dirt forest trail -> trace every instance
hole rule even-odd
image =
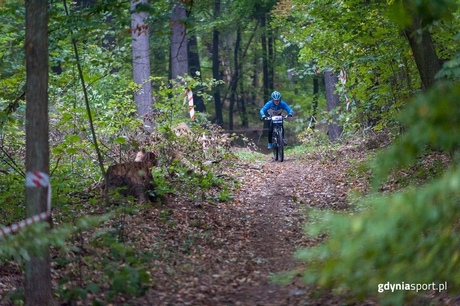
[[[136,301],[136,305],[310,305],[338,305],[340,301],[330,296],[321,295],[297,281],[284,287],[269,280],[272,275],[293,269],[301,263],[295,261],[293,254],[301,247],[316,242],[306,239],[303,229],[307,207],[342,209],[347,207],[347,194],[351,188],[364,188],[361,182],[351,180],[347,175],[350,165],[345,157],[349,153],[331,152],[323,154],[314,153],[303,157],[286,156],[285,162],[273,162],[269,154],[265,155],[258,161],[242,167],[239,173],[242,185],[233,203],[207,209],[205,215],[200,215],[198,223],[213,224],[208,226],[212,239],[195,239],[194,248],[199,248],[199,252],[187,259],[181,258],[177,262],[189,261],[186,270],[181,263],[175,275],[169,275],[147,292],[145,296]],[[354,155],[363,155],[358,151],[353,151]]]

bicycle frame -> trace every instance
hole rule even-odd
[[[284,145],[283,132],[284,128],[283,123],[284,119],[288,117],[287,116],[283,116],[279,115],[280,116],[275,116],[269,117],[265,120],[271,120],[271,123],[273,126],[272,142],[273,148],[274,160],[277,161],[283,162],[284,160]]]

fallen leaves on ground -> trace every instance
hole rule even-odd
[[[340,298],[304,285],[297,279],[287,286],[271,282],[271,276],[294,269],[301,264],[293,259],[293,254],[298,249],[318,242],[306,238],[302,230],[306,216],[306,209],[310,207],[339,210],[348,208],[347,198],[351,190],[363,192],[368,188],[365,175],[354,172],[355,163],[365,159],[365,153],[352,147],[323,153],[313,153],[303,156],[287,156],[284,162],[272,162],[270,154],[261,155],[261,160],[251,163],[241,163],[229,170],[241,183],[232,201],[221,203],[202,201],[195,202],[181,197],[172,197],[161,207],[150,207],[120,218],[117,224],[123,226],[122,234],[124,243],[132,248],[137,256],[144,254],[143,259],[134,262],[148,268],[150,283],[143,294],[135,298],[126,293],[113,297],[112,305],[280,305],[341,304]],[[118,254],[92,243],[85,237],[84,247],[72,254],[59,255],[67,258],[65,266],[53,263],[53,277],[56,287],[65,277],[70,278],[68,285],[86,287],[90,282],[97,283],[99,290],[88,295],[86,300],[74,300],[73,305],[90,305],[94,299],[108,300],[111,281],[103,271],[111,260],[118,260],[121,266],[129,264],[129,254]],[[117,225],[113,221],[107,230]],[[3,276],[1,282],[7,279]]]
[[[294,269],[301,264],[294,260],[293,255],[298,248],[316,242],[305,238],[302,228],[306,217],[305,212],[308,207],[343,209],[347,208],[347,195],[351,188],[364,190],[368,187],[366,179],[355,175],[349,176],[350,158],[354,161],[364,159],[364,154],[356,150],[340,153],[332,159],[327,156],[313,154],[301,157],[287,157],[283,163],[273,162],[269,153],[258,162],[238,165],[237,174],[242,183],[233,202],[203,205],[202,209],[194,208],[193,203],[173,201],[167,205],[176,207],[171,213],[169,222],[175,224],[171,229],[156,223],[157,229],[152,235],[162,248],[161,255],[154,263],[155,268],[151,272],[155,285],[142,297],[132,302],[136,305],[304,305],[310,303],[341,303],[329,294],[318,295],[313,288],[305,286],[298,280],[284,287],[269,280],[272,275]],[[149,210],[144,214],[157,214],[158,210]],[[346,156],[352,153],[356,156]]]

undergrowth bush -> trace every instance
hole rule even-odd
[[[184,111],[188,111],[188,107],[180,103],[183,98],[185,88],[174,82],[161,86],[162,89],[155,105],[157,110],[156,121],[156,130],[145,144],[148,150],[154,151],[158,159],[158,166],[153,168],[152,172],[154,179],[154,195],[160,197],[166,194],[187,195],[191,200],[202,201],[206,200],[230,198],[224,195],[233,182],[225,170],[236,158],[229,147],[233,137],[225,133],[221,127],[210,123],[204,114],[200,113],[195,114],[194,120],[190,120]],[[187,84],[195,93],[201,95],[205,101],[211,97],[205,92],[217,83],[213,80],[203,82],[186,76],[181,82]],[[207,194],[212,190],[224,193],[220,195]]]
[[[311,221],[306,228],[307,235],[314,237],[327,234],[328,238],[323,243],[311,248],[302,249],[297,252],[297,258],[305,262],[306,266],[303,275],[306,282],[317,284],[324,288],[331,287],[340,292],[349,292],[361,297],[377,297],[383,304],[400,305],[419,295],[427,296],[437,290],[433,286],[430,292],[417,292],[409,290],[378,292],[380,284],[448,284],[448,294],[460,293],[460,237],[459,228],[460,212],[458,208],[460,196],[460,167],[458,153],[454,153],[460,146],[460,109],[457,104],[460,97],[460,85],[454,82],[440,81],[429,92],[416,98],[401,115],[400,120],[407,127],[407,131],[393,144],[376,157],[372,166],[374,173],[374,194],[368,198],[368,205],[360,211],[354,211],[353,214],[325,212],[311,212]],[[422,186],[410,186],[391,194],[378,194],[378,188],[392,171],[413,165],[421,157],[426,153],[427,149],[452,152],[452,160],[448,170],[438,177],[431,179],[427,178]]]

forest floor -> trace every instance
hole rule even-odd
[[[156,241],[165,247],[158,256],[152,275],[155,285],[142,297],[129,302],[134,305],[326,305],[356,304],[351,300],[303,285],[299,278],[286,285],[275,284],[270,276],[300,268],[302,264],[294,259],[294,254],[299,248],[313,245],[319,242],[306,237],[303,229],[309,207],[338,210],[347,209],[347,198],[351,190],[364,191],[367,187],[367,179],[355,174],[356,163],[366,158],[366,152],[359,148],[343,148],[322,153],[312,153],[301,157],[287,155],[284,162],[274,162],[269,152],[253,163],[239,165],[234,173],[242,183],[233,202],[194,207],[179,201],[167,204],[175,207],[170,212],[166,226],[158,227],[158,210],[144,211],[144,216],[137,220],[141,224],[152,224],[153,229],[136,236],[149,236],[150,243]],[[373,301],[359,301],[363,305],[373,305]],[[174,232],[167,228],[167,224],[173,224]]]
[[[287,153],[284,162],[273,162],[271,152],[265,149],[256,161],[237,163],[229,175],[241,182],[233,200],[224,202],[204,201],[198,204],[179,197],[170,197],[160,207],[152,206],[127,215],[119,220],[123,227],[122,234],[124,243],[131,247],[138,258],[142,253],[144,258],[133,261],[129,256],[131,251],[110,249],[94,243],[85,243],[90,237],[80,237],[80,251],[65,254],[53,253],[52,276],[54,285],[59,294],[58,300],[60,305],[109,305],[104,302],[92,302],[112,300],[110,305],[193,305],[201,306],[238,305],[256,306],[307,305],[374,305],[374,301],[357,301],[306,285],[297,277],[287,285],[273,282],[271,277],[281,273],[303,268],[303,264],[295,260],[294,253],[300,248],[318,244],[320,240],[307,238],[303,229],[308,215],[308,208],[343,210],[348,208],[348,197],[351,191],[364,192],[368,188],[366,174],[355,171],[357,164],[365,159],[370,152],[357,145],[320,152],[312,152],[299,156]],[[0,267],[0,305],[13,305],[7,294],[23,287],[23,267],[14,263],[7,267]],[[148,267],[149,283],[144,284],[134,270],[138,267]],[[121,266],[131,266],[135,268],[118,274],[110,274],[110,269],[119,270]],[[85,298],[78,297],[78,287],[87,293]],[[98,290],[87,289],[90,282],[97,284]],[[121,281],[115,291],[115,278],[120,277]],[[107,297],[117,291],[111,299]]]
[[[241,182],[233,199],[225,202],[205,201],[197,203],[178,197],[170,197],[160,206],[151,206],[129,214],[119,220],[123,227],[121,234],[124,242],[131,250],[112,248],[108,251],[99,245],[80,243],[83,247],[77,253],[61,255],[54,254],[52,275],[59,294],[60,305],[183,305],[210,306],[230,305],[234,306],[359,305],[378,305],[377,300],[356,300],[347,296],[342,296],[303,283],[300,274],[287,284],[274,283],[271,278],[284,272],[305,269],[304,263],[297,261],[294,255],[297,250],[320,243],[320,239],[309,238],[305,233],[308,229],[308,212],[310,208],[329,210],[348,210],[350,202],[349,195],[364,194],[369,190],[367,169],[361,166],[374,151],[361,142],[325,150],[299,154],[288,152],[284,162],[273,162],[271,153],[266,150],[254,162],[238,162],[227,174]],[[4,294],[22,286],[22,268],[12,265],[6,268],[0,267],[0,303],[8,301]],[[148,284],[141,281],[135,269],[146,268],[150,280]],[[72,288],[86,288],[86,297],[82,299],[65,289]],[[116,270],[128,266],[133,267],[117,274],[110,274],[112,269]],[[97,290],[87,290],[90,282],[97,283]],[[92,303],[97,300],[102,301],[111,300],[111,304],[104,302]],[[113,298],[108,297],[115,292]],[[137,259],[132,259],[133,253]]]

